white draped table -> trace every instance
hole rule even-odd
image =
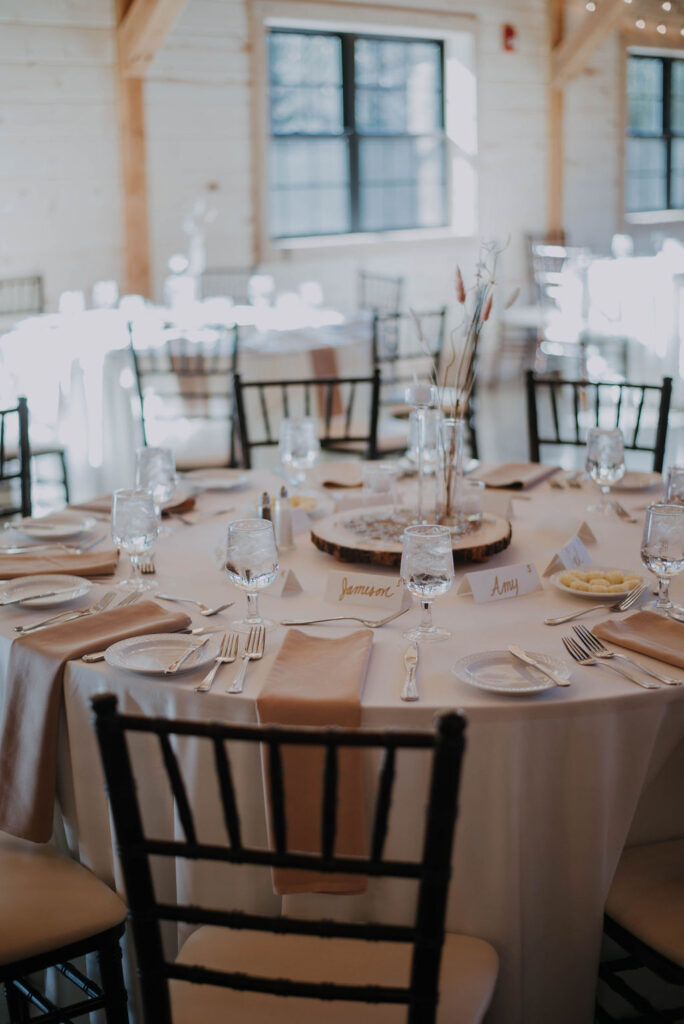
[[[488,1022],[501,1024],[591,1024],[604,899],[624,844],[684,835],[684,806],[681,799],[684,725],[684,687],[645,691],[607,671],[573,666],[572,686],[531,697],[505,698],[467,687],[449,671],[459,656],[516,643],[530,650],[562,655],[561,634],[570,627],[543,626],[543,616],[585,606],[580,599],[560,594],[549,582],[529,596],[481,606],[456,592],[462,569],[451,592],[435,605],[435,618],[453,629],[452,640],[422,649],[418,674],[421,702],[401,703],[403,631],[418,609],[376,632],[362,702],[364,727],[426,728],[440,709],[461,708],[469,722],[447,922],[449,930],[483,937],[497,949],[502,967]],[[265,659],[250,666],[243,696],[227,696],[222,689],[234,669],[224,668],[211,694],[195,694],[196,673],[173,681],[158,681],[74,661],[66,668],[60,750],[58,814],[72,852],[107,882],[121,885],[92,723],[89,698],[104,689],[114,692],[127,712],[255,722],[255,701],[286,631],[281,626],[269,635]],[[279,901],[262,869],[165,864],[157,873],[158,897],[267,912],[320,913],[406,922],[412,914],[412,899],[397,881],[371,882],[364,897],[298,896]],[[555,491],[545,482],[514,505],[512,545],[489,566],[534,561],[540,571],[586,517],[592,489]],[[216,564],[227,517],[204,517],[197,526],[173,525],[173,535],[159,542],[157,579],[163,591],[219,603],[232,590]],[[342,567],[301,536],[281,564],[295,570],[304,592],[279,598],[262,593],[263,612],[276,620],[336,613],[322,598],[327,571]],[[180,746],[179,756],[196,814],[198,834],[207,841],[224,841],[210,754],[196,745]],[[595,562],[643,571],[639,560],[640,526],[594,516],[589,521],[599,541],[590,549]],[[141,744],[133,749],[138,776],[153,796],[149,801],[150,820],[159,834],[171,835],[177,827],[155,748]],[[390,840],[393,848],[415,853],[416,819],[409,813],[412,798],[426,792],[423,772],[401,772]],[[257,759],[234,768],[242,778],[239,794],[247,831],[257,840],[266,840],[260,768]],[[204,512],[243,504],[279,479],[261,471],[252,475],[249,491],[200,495],[197,506]],[[7,609],[2,614],[0,661],[6,665],[12,625],[40,613]],[[197,617],[194,624],[228,624],[236,608],[242,614],[242,595],[235,591],[236,606],[211,621]],[[318,635],[338,636],[354,624],[316,627]],[[672,587],[681,600],[684,590],[679,579]],[[625,505],[645,504],[639,496]],[[169,935],[171,952],[178,937]]]

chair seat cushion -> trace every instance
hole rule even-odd
[[[613,920],[656,951],[684,968],[684,839],[679,839],[627,848],[621,858],[606,902],[606,912]]]
[[[109,887],[86,868],[62,854],[49,844],[34,844],[0,832],[0,965],[6,965],[53,950],[115,927],[126,919],[126,905]]]
[[[312,936],[286,936],[224,929],[206,926],[194,931],[181,950],[176,962],[302,981],[326,981],[360,985],[373,984],[407,986],[412,947],[407,944],[340,939],[324,939]],[[276,996],[174,981],[171,985],[174,1024],[229,1021],[253,1024],[322,1024],[405,1024],[406,1006],[356,1003]],[[476,1024],[482,1020],[491,999],[498,971],[498,956],[489,944],[479,939],[447,934],[441,963],[438,1024]]]

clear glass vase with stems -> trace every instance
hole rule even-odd
[[[248,632],[252,626],[260,625],[270,627],[275,623],[260,616],[258,601],[259,591],[274,582],[279,570],[278,555],[272,521],[255,518],[250,518],[233,521],[228,525],[225,567],[231,582],[246,593],[247,601],[247,614],[245,618],[232,623],[232,628],[240,632]]]
[[[672,577],[684,570],[684,506],[677,505],[655,504],[646,510],[641,549],[641,560],[648,569],[656,575],[658,582],[658,594],[656,600],[646,607],[659,614],[680,620],[684,620],[684,609],[673,604],[669,595],[669,584]]]
[[[436,519],[437,523],[448,527],[453,534],[463,533],[467,527],[467,520],[462,510],[460,500],[462,487],[465,422],[463,418],[447,418],[440,423],[439,432],[440,438],[436,496]]]
[[[151,548],[157,536],[160,522],[152,492],[148,490],[138,489],[115,490],[112,500],[111,525],[113,543],[130,555],[131,575],[117,586],[143,591],[154,588],[156,583],[143,576],[141,570],[142,555]]]
[[[436,642],[452,636],[449,630],[434,625],[432,621],[432,604],[436,598],[446,593],[452,587],[454,576],[452,534],[448,527],[432,524],[411,525],[404,531],[400,574],[402,582],[408,591],[419,598],[422,612],[420,625],[403,633],[405,638],[415,643]]]

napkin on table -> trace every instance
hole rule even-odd
[[[684,624],[649,610],[641,610],[626,618],[606,620],[593,628],[593,632],[602,639],[631,650],[639,652],[677,667],[684,668]]]
[[[362,488],[362,469],[363,463],[358,460],[347,460],[343,461],[322,464],[309,473],[313,485],[329,489]]]
[[[331,639],[311,636],[292,628],[287,634],[257,700],[258,719],[263,725],[305,726],[358,728],[361,723],[361,698],[372,641],[372,630],[360,630],[343,637]],[[321,805],[323,790],[324,752],[322,747],[282,747],[287,847],[290,851],[321,853]],[[337,827],[334,851],[336,855],[362,856],[365,851],[365,828],[361,749],[340,750],[337,798]],[[365,891],[366,879],[361,875],[344,875],[292,869],[273,869],[274,892],[281,894],[310,892],[357,893]]]
[[[62,697],[62,683],[66,662],[84,654],[105,648],[117,641],[132,636],[180,630],[188,626],[191,620],[186,614],[166,611],[150,600],[125,608],[110,610],[14,639],[11,647],[0,717],[0,829],[35,842],[48,842],[52,833],[56,778],[58,728]]]
[[[69,506],[70,509],[86,511],[97,513],[111,513],[112,495],[106,495],[87,502]],[[195,508],[196,500],[194,497],[189,497],[178,503],[173,505],[165,505],[162,509],[162,515],[171,515],[175,513],[181,514]]]
[[[538,463],[505,463],[491,469],[478,470],[470,474],[470,479],[482,480],[488,488],[526,489],[535,485],[559,470],[557,466],[542,465]]]
[[[10,579],[34,575],[59,573],[86,577],[110,575],[116,571],[119,555],[115,549],[87,552],[81,555],[67,552],[42,552],[34,554],[30,552],[13,555],[3,555],[0,549],[0,579]]]

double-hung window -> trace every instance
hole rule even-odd
[[[280,238],[439,227],[447,224],[444,109],[444,66],[443,42],[436,40],[271,27],[268,34],[268,98],[270,125],[268,172],[268,217],[270,237]]]
[[[659,56],[629,55],[627,68],[628,134],[626,142],[626,209],[628,213],[684,208],[684,60]]]

